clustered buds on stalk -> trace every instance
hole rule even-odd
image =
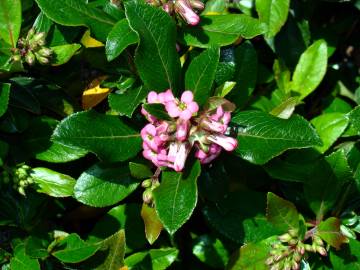
[[[301,260],[305,257],[305,253],[308,252],[318,253],[323,256],[328,256],[322,240],[316,235],[312,235],[312,244],[305,244],[299,237],[299,231],[296,229],[291,229],[286,233],[278,237],[279,241],[273,244],[268,258],[265,263],[270,266],[270,270],[296,270],[300,269],[300,264]]]
[[[6,184],[10,184],[12,178],[12,187],[16,190],[21,194],[25,196],[25,191],[26,187],[34,183],[34,181],[32,177],[31,176],[31,167],[30,167],[26,165],[20,165],[19,167],[15,168],[11,171],[9,176],[9,172],[5,171],[1,174],[3,182]]]
[[[200,113],[198,104],[193,99],[193,93],[190,91],[183,92],[180,100],[175,97],[170,89],[159,94],[153,91],[148,94],[147,101],[150,104],[162,104],[171,120],[166,120],[158,119],[142,108],[142,113],[150,123],[145,126],[141,131],[141,136],[143,140],[143,156],[154,164],[159,167],[165,166],[173,169],[178,172],[183,170],[187,158],[192,148],[195,147],[195,157],[199,159],[202,164],[210,163],[218,156],[223,148],[227,151],[233,151],[237,146],[237,140],[231,137],[225,135],[231,118],[231,111],[221,104],[213,109],[207,109]],[[231,103],[223,99],[226,103]]]
[[[204,4],[202,1],[198,0],[147,0],[147,4],[148,3],[155,6],[162,7],[164,11],[171,15],[176,14],[180,16],[187,24],[192,25],[196,25],[199,23],[200,19],[196,11],[200,11],[204,9]]]
[[[46,36],[45,32],[40,32],[36,33],[35,29],[31,28],[27,34],[26,38],[20,38],[17,45],[17,48],[12,49],[13,54],[12,59],[14,61],[19,61],[23,60],[30,65],[34,64],[36,60],[41,64],[46,65],[44,64],[49,64],[53,51],[49,48],[45,46],[46,41],[45,40]]]

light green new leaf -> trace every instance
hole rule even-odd
[[[51,59],[51,65],[56,66],[64,64],[68,62],[71,58],[81,47],[81,45],[79,44],[66,44],[68,45],[63,45],[52,47],[51,48],[53,51],[53,55]]]
[[[25,248],[24,244],[20,244],[18,245],[17,245],[14,251],[14,256],[11,258],[10,263],[11,270],[40,270],[40,266],[38,260],[36,259],[31,258],[25,254]]]
[[[133,192],[139,184],[139,181],[132,178],[128,166],[120,165],[107,166],[100,163],[101,164],[96,164],[81,174],[74,188],[74,195],[77,200],[87,205],[98,207],[105,207],[119,202]]]
[[[138,34],[140,40],[135,55],[135,63],[140,76],[145,85],[149,89],[156,91],[162,91],[170,88],[175,93],[178,91],[180,82],[180,61],[175,47],[176,41],[176,27],[174,21],[162,10],[146,4],[141,4],[134,2],[128,1],[126,5],[126,15],[131,28]]]
[[[349,113],[349,116],[351,124],[360,136],[360,106],[357,106],[356,108]]]
[[[112,29],[107,37],[105,49],[107,60],[110,61],[114,60],[118,56],[122,53],[125,48],[132,44],[137,43],[139,39],[137,35],[130,27],[127,19],[123,19],[118,21]]]
[[[281,28],[286,22],[289,10],[290,0],[256,0],[256,9],[259,15],[260,21],[265,23],[268,27],[268,32],[267,30],[266,36],[269,38],[273,37],[279,32]]]
[[[321,145],[321,141],[317,133],[305,119],[298,115],[294,115],[288,119],[281,119],[260,111],[243,111],[233,117],[232,122],[237,125],[238,131],[238,146],[236,150],[236,153],[243,158],[255,164],[264,164],[273,158],[279,155],[289,149],[295,149],[306,148],[314,146]]]
[[[268,221],[274,225],[274,227],[279,229],[283,233],[284,233],[290,230],[298,229],[299,225],[299,215],[297,210],[294,204],[290,202],[285,200],[278,196],[270,192],[267,195],[267,217]]]
[[[56,172],[47,168],[39,167],[32,169],[30,176],[32,177],[36,185],[36,191],[47,194],[54,197],[65,197],[72,196],[74,187],[76,180],[71,177],[67,175]]]
[[[116,21],[109,15],[105,12],[99,9],[90,7],[84,1],[72,0],[64,0],[60,1],[56,0],[36,0],[38,5],[44,14],[52,20],[62,25],[71,26],[86,26],[90,28],[95,37],[102,41],[105,41],[107,36],[111,29],[115,24]]]
[[[324,145],[315,147],[320,153],[326,152],[331,146],[338,139],[348,126],[349,120],[344,113],[327,113],[319,116],[311,120],[311,122],[314,126],[322,141]]]
[[[291,87],[293,91],[299,94],[300,100],[304,98],[314,91],[318,86],[324,77],[327,69],[327,43],[323,40],[319,40],[314,43],[302,54],[293,74],[292,83]]]
[[[16,44],[19,37],[21,25],[22,18],[21,11],[21,0],[0,0],[0,39],[3,39],[5,42],[13,47],[16,47]],[[3,46],[3,44],[0,45]]]
[[[153,195],[154,193],[155,206],[157,213],[165,228],[170,234],[174,234],[191,216],[195,208],[197,201],[197,180],[201,170],[200,164],[197,160],[192,166],[188,172],[179,173],[167,171],[163,172],[161,184],[159,187],[154,190]]]
[[[164,270],[168,268],[176,259],[178,255],[178,250],[174,248],[165,248],[161,249],[151,249],[148,251],[140,252],[133,254],[125,259],[125,263],[129,270],[136,269],[149,269]]]
[[[163,226],[154,208],[147,205],[144,202],[141,211],[141,216],[144,222],[145,227],[145,231],[146,237],[148,241],[151,245],[155,242],[160,235],[161,232],[163,228]]]
[[[101,114],[92,110],[73,114],[61,121],[55,130],[52,136],[52,140],[71,147],[75,147],[87,150],[94,153],[102,160],[111,162],[122,161],[126,160],[136,155],[141,148],[141,139],[139,134],[119,120],[118,117],[114,116]]]
[[[228,14],[226,15],[211,15],[201,16],[200,23],[196,26],[182,28],[180,35],[183,41],[186,45],[204,48],[215,46],[220,46],[218,47],[229,45],[236,41],[240,37],[249,39],[262,34],[266,31],[266,25],[260,22],[259,20],[243,14]]]
[[[218,47],[213,47],[204,51],[191,62],[187,71],[185,75],[185,89],[193,92],[194,96],[194,100],[200,104],[198,105],[203,105],[212,94],[212,87],[215,77],[216,70],[219,62],[220,52]]]

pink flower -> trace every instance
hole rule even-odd
[[[215,144],[211,144],[209,148],[209,152],[207,153],[202,150],[203,149],[198,149],[195,153],[195,157],[199,159],[202,165],[203,164],[207,164],[214,160],[214,159],[218,157],[221,152],[221,147]]]
[[[194,26],[198,24],[200,20],[199,16],[194,12],[189,1],[187,0],[177,0],[175,3],[175,12],[179,14],[187,23]]]
[[[158,103],[164,104],[164,106],[167,102],[172,101],[175,99],[171,90],[169,88],[167,91],[159,93],[157,93],[154,91],[149,92],[147,99],[147,102],[151,104]]]
[[[211,120],[212,119],[204,119],[201,123],[204,128],[210,131],[222,133],[222,134],[226,131],[227,127],[228,126],[223,124],[223,123]]]
[[[190,148],[188,143],[182,143],[178,145],[178,147],[173,167],[174,167],[174,170],[178,172],[182,171],[185,165],[186,160],[188,155],[190,151]]]
[[[177,124],[176,139],[180,141],[185,141],[187,139],[190,126],[190,122],[186,120],[179,119],[178,123]]]
[[[194,114],[198,112],[199,108],[198,104],[197,103],[193,101],[193,93],[190,91],[186,91],[182,94],[181,99],[181,101],[175,100],[170,101],[165,104],[166,109],[169,115],[174,118],[178,117],[184,120],[189,120],[192,116]]]
[[[141,110],[141,112],[150,123],[155,123],[153,122],[157,121],[156,117],[155,117],[150,114],[142,107]]]
[[[149,148],[155,151],[157,151],[163,142],[159,136],[157,136],[156,126],[155,128],[155,126],[151,124],[147,124],[141,131],[141,133],[140,133],[143,140],[143,144],[147,145]]]
[[[237,140],[231,137],[226,136],[221,134],[216,134],[218,135],[210,135],[206,138],[210,141],[220,146],[226,150],[227,151],[232,151],[236,149],[237,145]]]

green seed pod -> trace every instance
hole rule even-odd
[[[30,51],[29,50],[25,56],[25,60],[27,64],[28,63],[31,67],[35,62],[35,55]]]

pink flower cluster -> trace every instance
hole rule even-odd
[[[223,148],[227,151],[233,151],[237,146],[237,140],[231,137],[225,135],[231,118],[231,112],[225,111],[222,105],[213,110],[206,110],[199,114],[199,106],[193,99],[193,94],[190,90],[182,93],[180,100],[175,97],[170,89],[161,93],[157,93],[153,91],[148,94],[147,103],[152,104],[156,103],[163,104],[165,109],[171,120],[161,120],[152,115],[142,108],[142,113],[150,123],[145,126],[141,131],[141,136],[143,140],[143,156],[154,164],[159,167],[163,166],[172,168],[176,171],[181,171],[184,167],[186,160],[192,148],[195,147],[195,157],[199,159],[202,164],[210,163],[218,156]]]

